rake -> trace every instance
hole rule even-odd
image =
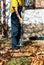
[[[23,24],[21,24],[21,36],[19,42],[20,44],[16,46],[21,48],[24,47],[22,40],[23,36]]]

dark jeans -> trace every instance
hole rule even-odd
[[[11,23],[12,31],[11,29],[12,35],[12,50],[17,49],[17,44],[19,44],[19,42],[21,34],[21,26],[19,20],[14,12],[13,14],[12,12],[11,19]]]

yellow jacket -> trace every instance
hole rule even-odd
[[[11,2],[10,13],[13,13],[14,11],[13,7],[18,7],[18,3],[19,1],[20,6],[24,6],[24,0],[18,0],[18,1],[17,3],[17,0],[12,0]]]

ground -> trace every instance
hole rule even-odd
[[[40,40],[42,41],[38,40],[34,41],[36,40],[32,41],[26,42],[26,44],[24,44],[24,47],[19,49],[16,51],[15,50],[13,54],[13,51],[9,48],[11,48],[11,40],[6,41],[8,40],[4,41],[1,41],[0,46],[0,65],[44,65],[44,41]]]

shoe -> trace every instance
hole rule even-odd
[[[13,53],[19,53],[19,49],[15,50],[13,50]]]

